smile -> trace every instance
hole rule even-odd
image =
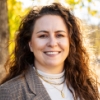
[[[61,53],[57,51],[58,52],[52,52],[54,51],[50,52],[45,52],[46,54],[53,55]]]

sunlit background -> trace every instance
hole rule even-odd
[[[64,5],[70,7],[71,6],[72,7],[73,5],[74,9],[73,8],[74,11],[76,16],[82,19],[87,20],[88,20],[88,23],[95,25],[96,25],[100,24],[100,0],[18,0],[16,1],[22,2],[22,8],[24,9],[28,7],[40,5],[48,5],[54,2],[59,2]],[[92,15],[89,15],[89,11],[91,14]]]

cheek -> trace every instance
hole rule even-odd
[[[69,48],[69,39],[63,39],[59,41],[60,45],[64,48],[65,46],[65,48]]]
[[[46,41],[45,41],[38,39],[34,39],[36,40],[32,41],[32,46],[33,52],[36,52],[36,50],[40,50],[44,49],[46,45]]]

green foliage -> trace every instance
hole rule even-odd
[[[72,6],[73,5],[74,5],[78,4],[83,0],[66,0],[64,1]]]
[[[15,31],[18,27],[20,22],[19,14],[21,14],[21,2],[17,2],[14,0],[8,0],[8,10],[9,24],[10,34],[10,38],[13,39]]]
[[[87,0],[88,4],[88,5],[85,6],[85,2],[87,1],[83,0],[65,0],[66,3],[69,4],[72,9],[76,8],[74,7],[78,5],[78,6],[81,10],[84,6],[85,9],[86,7],[88,11],[88,15],[89,14],[93,16],[97,16],[95,15],[99,12],[96,10],[91,9],[90,4],[94,4],[94,1],[92,0]]]
[[[88,0],[88,2],[92,2],[92,0]]]
[[[8,7],[8,16],[9,26],[10,38],[9,36],[10,42],[9,49],[9,53],[11,53],[14,47],[14,40],[16,33],[17,30],[19,26],[21,20],[21,16],[22,17],[26,14],[28,10],[26,9],[27,10],[22,9],[22,3],[15,0],[9,0],[7,1]]]
[[[89,6],[88,9],[88,13],[92,15],[93,16],[95,16],[97,14],[97,10],[92,10]]]

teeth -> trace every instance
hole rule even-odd
[[[46,52],[46,54],[58,54],[60,52]]]

